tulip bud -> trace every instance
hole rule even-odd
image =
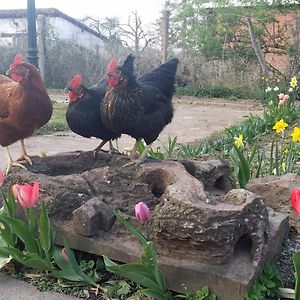
[[[0,171],[0,186],[2,186],[3,182],[4,182],[5,176],[4,172]]]
[[[62,256],[65,261],[69,261],[69,256],[68,258],[67,252],[65,248],[62,248],[61,252]]]
[[[147,205],[143,202],[140,202],[135,205],[135,213],[137,221],[141,222],[145,222],[151,219],[151,215],[150,211]]]
[[[33,186],[32,186],[28,184],[21,185],[21,186],[18,193],[18,199],[20,203],[24,208],[28,208],[37,204],[39,199],[39,182],[37,181],[35,181]]]
[[[290,196],[290,200],[293,208],[295,212],[295,213],[300,214],[300,189],[296,189],[292,191]]]
[[[11,191],[13,195],[15,200],[18,199],[19,191],[22,186],[23,185],[18,184],[14,184],[11,188]]]

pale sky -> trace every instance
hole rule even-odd
[[[148,24],[156,21],[161,16],[161,12],[164,6],[165,0],[105,0],[107,1],[99,0],[85,0],[81,1],[69,0],[35,0],[36,8],[56,8],[68,15],[75,18],[82,18],[88,16],[96,17],[100,19],[107,17],[118,17],[122,22],[126,22],[130,12],[137,11],[139,16],[141,16],[143,24]],[[9,1],[0,0],[0,9],[11,9],[26,8],[27,4],[27,0],[7,0]]]

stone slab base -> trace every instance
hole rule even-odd
[[[247,240],[239,242],[233,260],[229,263],[218,265],[203,264],[196,261],[187,260],[158,256],[159,264],[166,276],[167,284],[169,289],[179,292],[192,292],[200,289],[204,286],[208,286],[212,292],[218,296],[218,300],[244,300],[245,294],[254,280],[258,277],[262,270],[263,262],[271,261],[280,250],[284,238],[288,231],[288,218],[286,214],[279,213],[269,210],[270,233],[270,237],[266,247],[265,255],[258,266],[253,265],[250,255],[249,250],[244,250],[250,248]],[[112,236],[106,233],[102,233],[91,238],[79,235],[73,231],[71,222],[62,224],[56,224],[55,228],[57,232],[56,243],[62,245],[63,236],[66,237],[71,247],[78,250],[99,255],[105,255],[115,260],[123,262],[137,262],[141,249],[141,247],[135,239],[122,236]]]

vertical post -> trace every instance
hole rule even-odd
[[[38,40],[37,42],[38,46],[39,58],[39,63],[40,73],[42,77],[42,78],[45,82],[45,74],[46,54],[46,16],[42,15],[39,15],[37,19],[38,28],[37,29]]]
[[[162,34],[162,46],[161,63],[165,63],[167,61],[168,49],[169,30],[169,20],[170,12],[168,8],[170,2],[166,1],[164,9],[162,12],[162,22],[161,26]]]
[[[35,4],[35,0],[27,0],[27,18],[28,38],[28,43],[27,58],[29,62],[37,67],[38,67],[38,53],[37,46],[36,25],[36,15]]]

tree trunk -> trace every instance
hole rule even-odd
[[[249,32],[249,35],[251,40],[252,46],[258,59],[259,63],[261,67],[262,75],[266,77],[270,77],[270,72],[268,71],[267,64],[260,45],[254,34],[253,28],[252,21],[250,16],[247,16],[246,19]]]

